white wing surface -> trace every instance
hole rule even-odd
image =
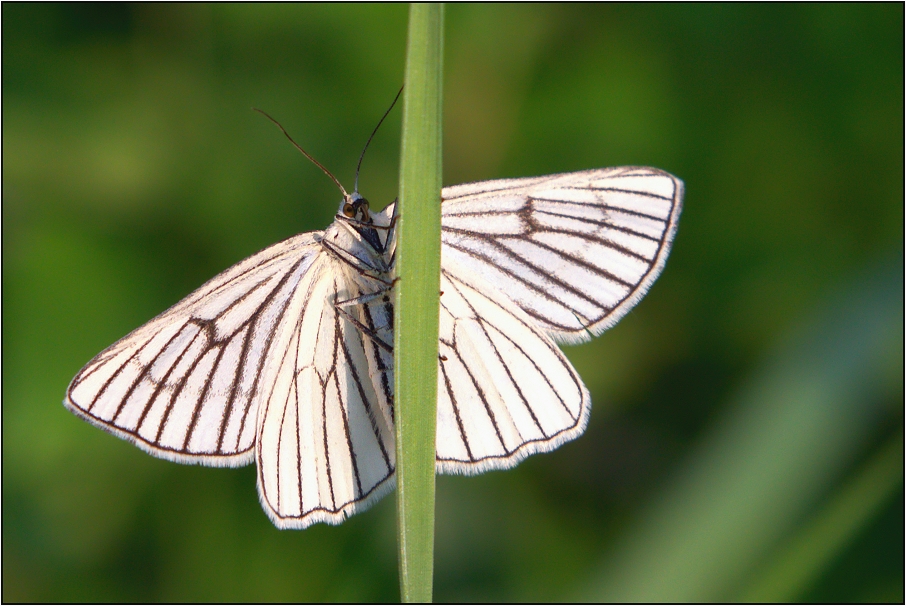
[[[557,342],[575,343],[585,341],[612,326],[640,300],[664,266],[678,224],[683,192],[683,182],[667,173],[653,168],[620,167],[530,178],[480,182],[444,188],[442,196],[442,265],[467,285],[476,274],[508,296]]]
[[[334,304],[372,294],[377,290],[374,281],[360,278],[349,266],[324,254],[298,286],[277,329],[271,361],[264,370],[262,382],[266,387],[259,412],[257,461],[259,494],[265,510],[279,528],[304,528],[315,522],[339,523],[354,512],[368,507],[393,487],[394,457],[394,430],[392,412],[392,355],[380,349],[359,327],[364,327],[374,336],[379,329],[387,335],[386,318],[372,315],[384,309],[383,305],[356,304],[345,306],[345,313],[338,313]]]
[[[314,242],[320,232],[302,234],[269,247],[216,276],[173,307],[101,352],[75,376],[68,388],[64,404],[77,415],[159,457],[186,463],[200,463],[216,466],[233,466],[251,463],[255,444],[258,394],[264,386],[261,379],[275,328],[286,312],[290,299],[321,249]]]
[[[549,336],[506,296],[474,275],[468,284],[456,277],[463,272],[447,258],[442,269],[437,427],[437,470],[444,473],[476,474],[488,470],[512,467],[530,454],[549,451],[581,434],[586,426],[590,409],[590,397],[578,374]]]

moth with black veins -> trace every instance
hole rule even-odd
[[[348,195],[338,183],[343,197],[334,221],[326,230],[300,234],[273,245],[217,275],[179,303],[101,352],[73,378],[63,404],[78,416],[158,457],[189,464],[236,466],[256,463],[261,505],[277,527],[301,529],[319,521],[335,524],[371,505],[394,487],[393,286],[395,277],[396,205],[375,213],[357,190]],[[590,396],[579,375],[555,343],[581,343],[611,327],[641,299],[665,266],[681,210],[683,184],[678,178],[655,168],[617,167],[529,178],[495,180],[447,187],[442,190],[442,247],[436,457],[439,473],[470,474],[512,467],[530,454],[550,451],[584,432],[590,412]]]

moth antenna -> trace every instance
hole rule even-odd
[[[366,143],[359,160],[356,171],[354,188],[354,192],[358,192],[358,180],[360,168],[366,151],[370,143],[384,120],[393,108],[402,92],[404,87],[401,87],[393,101],[388,109],[382,117]]]
[[[340,190],[347,201],[350,198],[342,184],[335,178],[333,174],[307,152],[298,144],[295,142],[289,134],[279,122],[262,110],[255,108],[251,108],[255,111],[263,115],[277,126],[295,147],[307,158],[324,172],[327,176],[331,178]]]

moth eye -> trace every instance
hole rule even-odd
[[[352,218],[355,214],[355,209],[353,205],[349,203],[346,203],[343,208],[343,214],[347,217]]]

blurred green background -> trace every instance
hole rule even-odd
[[[902,4],[863,5],[530,5],[450,5],[447,10],[444,184],[630,164],[658,166],[686,180],[686,200],[675,247],[661,279],[631,315],[592,343],[566,349],[592,392],[594,408],[587,434],[553,453],[532,457],[512,471],[438,479],[435,598],[442,601],[609,600],[904,601],[903,383],[904,69]],[[181,298],[214,274],[275,241],[329,224],[339,199],[335,187],[251,107],[263,108],[350,188],[361,146],[402,83],[407,11],[404,5],[2,5],[3,192],[2,361],[3,601],[393,601],[398,599],[394,497],[338,527],[319,525],[300,532],[275,530],[257,503],[254,468],[213,469],[162,462],[76,418],[60,405],[69,380],[93,355]],[[391,114],[365,158],[359,189],[379,208],[396,197],[400,109]]]

